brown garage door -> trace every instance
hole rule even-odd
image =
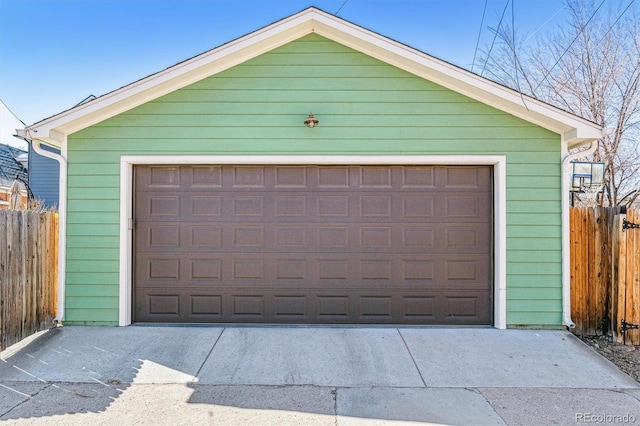
[[[492,172],[490,167],[446,166],[135,166],[135,246],[134,319],[139,322],[396,323],[423,324],[492,324]]]

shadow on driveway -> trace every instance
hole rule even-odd
[[[636,383],[571,335],[562,331],[501,330],[474,328],[307,327],[133,326],[127,328],[66,326],[52,331],[0,363],[0,419],[53,424],[124,423],[161,424],[265,424],[370,424],[376,421],[408,421],[447,424],[511,424],[574,423],[579,413],[603,413],[638,416],[629,424],[640,423],[640,391]]]

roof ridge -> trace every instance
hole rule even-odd
[[[573,147],[602,137],[602,126],[545,102],[525,94],[405,44],[334,15],[316,7],[311,6],[256,30],[102,95],[94,100],[75,106],[18,131],[21,137],[39,139],[49,144],[61,146],[66,136],[174,91],[235,66],[309,34],[314,33],[449,89],[561,135]]]

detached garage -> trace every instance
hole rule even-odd
[[[602,133],[598,126],[312,7],[253,33],[19,131],[35,143],[61,147],[61,246],[59,319],[69,324],[127,325],[133,323],[433,324],[440,325],[559,326],[569,323],[565,210],[568,206],[564,169],[570,148],[595,143]],[[320,120],[318,125],[305,126],[306,117]]]

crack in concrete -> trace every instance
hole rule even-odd
[[[484,394],[480,388],[463,388],[465,389],[476,393],[482,397],[483,399],[495,414],[498,418],[500,418],[505,425],[507,424],[506,420],[502,417],[488,399]]]
[[[22,401],[12,407],[7,411],[3,413],[0,413],[0,420],[2,420],[2,418],[10,413],[14,410],[32,399],[45,390],[49,388],[55,384],[53,383],[49,383],[44,387],[34,394],[29,396]]]
[[[334,402],[333,406],[334,424],[336,426],[338,426],[338,422],[337,405],[337,397],[338,389],[340,388],[334,387],[330,392],[333,398],[333,402]]]
[[[395,328],[398,333],[415,367],[424,386],[426,388],[428,387],[420,369],[418,368],[417,363],[406,342],[399,328]]]

